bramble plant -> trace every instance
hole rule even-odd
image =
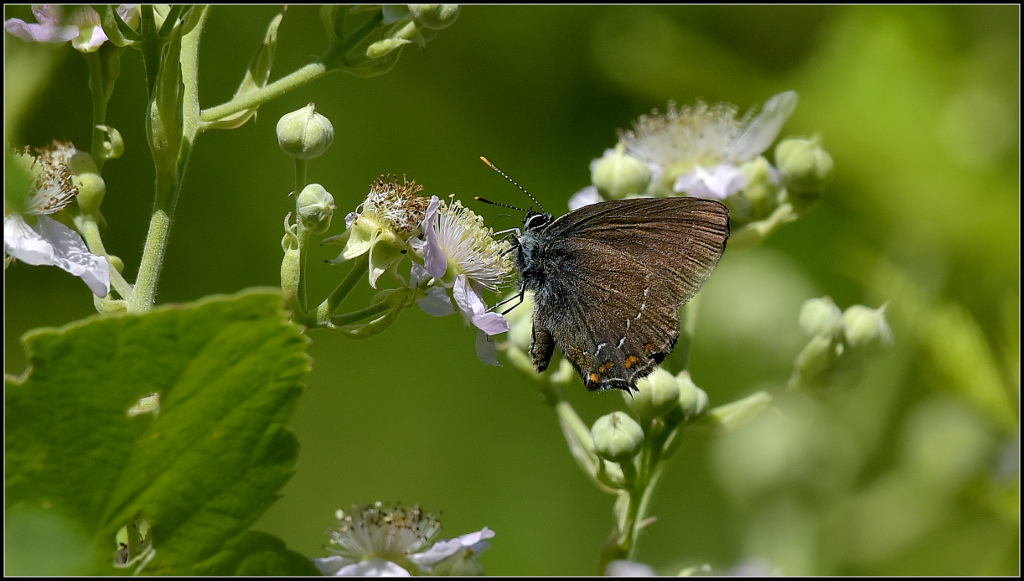
[[[61,140],[35,149],[8,143],[5,177],[5,269],[8,276],[18,276],[17,263],[57,266],[87,283],[98,314],[58,329],[36,329],[22,338],[31,364],[21,377],[5,377],[7,573],[42,575],[103,575],[117,572],[176,575],[477,574],[484,571],[477,557],[496,533],[480,522],[478,531],[443,540],[435,512],[354,498],[352,511],[340,511],[327,543],[332,556],[298,554],[277,538],[248,528],[274,502],[293,471],[300,443],[288,426],[312,363],[306,349],[314,333],[328,332],[355,339],[379,336],[413,305],[436,317],[458,313],[476,332],[476,352],[483,363],[507,362],[529,380],[554,411],[572,457],[597,488],[614,496],[612,530],[596,570],[635,573],[649,571],[635,560],[639,532],[652,523],[651,502],[658,482],[684,436],[714,438],[755,420],[774,400],[766,390],[727,404],[715,402],[699,385],[700,371],[689,367],[699,300],[683,306],[681,336],[672,355],[631,394],[623,393],[625,409],[604,415],[588,426],[560,391],[580,386],[571,365],[561,358],[544,373],[534,371],[529,352],[532,310],[529,297],[506,315],[493,308],[498,293],[518,293],[510,243],[454,197],[425,196],[417,181],[386,174],[370,183],[364,200],[339,219],[337,201],[325,185],[308,180],[312,169],[335,139],[333,123],[311,104],[281,117],[276,126],[278,143],[294,164],[293,211],[284,216],[280,291],[249,289],[232,296],[209,296],[187,305],[155,305],[171,232],[186,175],[197,140],[209,131],[236,129],[255,117],[261,105],[337,70],[368,78],[390,72],[408,44],[424,45],[457,20],[461,8],[449,5],[321,7],[329,49],[313,62],[270,81],[283,11],[270,22],[232,99],[204,110],[199,104],[199,49],[210,6],[145,6],[35,8],[36,23],[8,19],[7,33],[29,42],[70,43],[88,62],[93,124],[87,151]],[[731,210],[730,254],[753,247],[816,205],[834,165],[818,136],[784,138],[768,153],[798,103],[797,92],[785,91],[767,99],[760,112],[739,117],[731,104],[668,105],[667,111],[643,116],[591,165],[592,183],[570,199],[570,209],[607,199],[685,195],[720,199]],[[102,237],[104,199],[106,163],[123,155],[125,143],[105,117],[124,54],[139,51],[147,79],[146,135],[155,170],[154,203],[135,281],[126,279],[124,260],[107,252]],[[827,297],[807,300],[796,322],[810,340],[796,357],[788,389],[809,391],[844,383],[859,372],[864,360],[893,342],[883,306],[841,308]],[[311,264],[308,250],[321,242],[341,247],[333,265]],[[338,279],[327,296],[311,298],[311,276]],[[365,305],[345,304],[363,283],[377,291]],[[30,543],[39,531],[61,540],[60,551]]]

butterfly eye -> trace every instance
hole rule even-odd
[[[524,222],[524,230],[534,230],[546,226],[550,221],[550,215],[539,213],[535,213],[531,215],[528,215]]]

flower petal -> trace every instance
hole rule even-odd
[[[610,562],[607,566],[605,572],[605,576],[627,576],[631,577],[648,576],[656,576],[655,571],[648,565],[638,562],[620,559]]]
[[[79,33],[78,26],[60,26],[61,7],[54,5],[34,5],[33,13],[38,23],[27,23],[20,19],[10,19],[5,22],[5,28],[10,34],[29,42],[62,43],[77,37]]]
[[[437,196],[432,196],[426,212],[422,228],[426,238],[426,243],[423,249],[424,265],[428,272],[435,278],[442,278],[448,269],[448,261],[446,253],[440,247],[435,226],[440,200]]]
[[[745,161],[753,158],[765,151],[777,137],[783,125],[794,110],[798,101],[798,94],[794,91],[786,91],[770,98],[765,104],[761,112],[746,125],[738,136],[727,148],[724,155],[724,159],[737,162]]]
[[[432,316],[441,317],[453,314],[455,311],[451,299],[444,288],[440,287],[432,287],[427,290],[427,296],[417,301],[423,311]]]
[[[81,52],[87,53],[96,51],[108,38],[102,28],[100,15],[90,6],[82,6],[73,14],[73,21],[78,26],[79,32],[75,39],[72,39],[72,46],[77,50]]]
[[[358,562],[348,558],[337,556],[313,559],[314,564],[323,574],[331,576],[410,576],[409,572],[395,563],[381,559],[375,559]]]
[[[63,224],[46,216],[39,216],[36,228],[30,227],[19,214],[9,214],[4,221],[4,233],[5,251],[15,258],[31,265],[52,265],[81,278],[98,297],[106,297],[110,289],[109,263],[106,258],[91,253],[79,234]]]
[[[448,540],[440,540],[425,551],[407,556],[411,561],[421,567],[428,567],[464,549],[468,548],[478,551],[486,547],[484,540],[494,537],[496,533],[485,527],[479,531]]]
[[[4,235],[5,253],[29,265],[55,265],[54,259],[55,251],[52,244],[47,241],[37,232],[25,222],[21,215],[14,213],[4,217]]]
[[[568,202],[569,210],[573,211],[582,207],[603,201],[598,191],[596,186],[590,185],[573,194]]]
[[[476,345],[475,343],[476,352],[480,361],[486,365],[501,366],[500,362],[498,361],[494,342],[486,332],[479,330],[477,334]]]
[[[344,557],[337,555],[333,555],[325,558],[312,558],[314,564],[324,575],[329,576],[334,575],[344,567],[357,562],[353,559]]]
[[[490,311],[477,290],[473,288],[471,283],[466,275],[459,274],[453,287],[453,297],[466,323],[471,323],[489,335],[493,335],[508,331],[510,325],[501,314]]]
[[[724,163],[709,169],[697,166],[692,170],[678,177],[673,185],[673,191],[695,197],[715,199],[723,199],[743,188],[746,184],[746,178],[738,168],[730,164]]]

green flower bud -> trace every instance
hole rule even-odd
[[[334,128],[330,121],[324,116],[316,112],[315,104],[311,103],[305,107],[282,116],[277,125],[277,133],[280,146],[288,154],[296,158],[305,160],[314,159],[322,155],[332,143],[334,138]]]
[[[789,383],[792,389],[800,386],[813,387],[817,385],[828,377],[826,372],[831,371],[844,350],[843,344],[830,335],[814,335],[794,361],[794,372]]]
[[[876,310],[862,305],[855,305],[848,308],[843,314],[842,318],[844,333],[848,344],[852,347],[858,347],[877,342],[884,344],[891,344],[893,340],[892,332],[885,318],[886,303]]]
[[[72,173],[72,182],[78,190],[76,199],[83,214],[94,217],[98,215],[99,209],[105,195],[105,182],[98,172],[98,168],[91,155],[86,152],[76,151],[68,161],[68,167]]]
[[[296,231],[297,225],[290,224],[291,212],[284,219],[285,234],[282,240],[282,247],[284,251],[284,255],[281,266],[281,285],[284,292],[296,296],[301,276],[301,255],[299,242]]]
[[[818,194],[822,191],[833,169],[833,161],[829,154],[822,148],[816,137],[809,139],[788,138],[780,142],[775,150],[775,161],[789,192]]]
[[[676,376],[679,392],[678,403],[686,418],[690,418],[697,417],[705,413],[709,407],[709,399],[706,393],[693,382],[688,371],[684,370]]]
[[[835,304],[831,297],[825,297],[809,299],[803,304],[799,317],[799,324],[801,329],[807,336],[812,337],[818,335],[830,335],[838,331],[842,318],[842,312]]]
[[[639,451],[644,439],[643,431],[639,424],[624,412],[615,411],[600,418],[595,422],[591,430],[595,448],[598,455],[608,460],[619,463],[630,461]]]
[[[410,13],[418,24],[426,28],[437,30],[443,29],[454,23],[457,19],[461,10],[461,5],[407,5]]]
[[[351,74],[364,78],[371,78],[385,74],[395,67],[400,57],[402,50],[392,50],[380,58],[371,58],[367,57],[361,60],[357,60],[352,64],[342,62],[340,69]]]
[[[304,227],[314,234],[322,234],[329,229],[335,208],[334,197],[319,184],[314,183],[306,186],[296,199],[297,214]]]
[[[698,422],[698,427],[707,432],[720,434],[732,432],[742,427],[758,416],[762,411],[768,407],[773,397],[766,392],[761,391],[736,401],[714,408]]]
[[[603,197],[610,199],[621,199],[631,195],[637,195],[646,191],[651,179],[651,171],[647,164],[627,153],[625,143],[620,141],[613,151],[594,161],[591,167],[591,180]]]
[[[777,205],[779,187],[774,180],[770,163],[762,155],[754,159],[746,162],[740,166],[740,170],[747,180],[747,184],[740,194],[749,205],[752,219],[759,220],[769,216]]]
[[[631,393],[623,391],[623,398],[626,404],[641,421],[648,421],[665,415],[678,405],[680,394],[680,389],[677,379],[670,373],[659,367],[650,375],[637,382],[638,393]]]
[[[72,173],[78,175],[98,172],[97,165],[90,154],[83,151],[75,150],[75,154],[72,154],[68,162],[68,166]]]
[[[105,183],[102,177],[96,173],[83,173],[72,176],[72,182],[78,189],[77,201],[82,212],[87,216],[96,216],[98,212],[105,195]]]

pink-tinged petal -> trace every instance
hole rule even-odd
[[[355,222],[359,215],[358,213],[354,212],[349,212],[345,217],[346,229],[350,229]]]
[[[410,286],[414,287],[419,286],[420,283],[430,278],[429,274],[424,267],[413,261],[410,271]],[[415,249],[416,245],[414,242],[415,239],[410,239],[411,244]]]
[[[568,202],[569,211],[573,211],[585,206],[603,201],[598,191],[596,186],[591,185],[584,188],[573,194]]]
[[[82,6],[73,15],[73,22],[79,27],[79,35],[74,39],[72,39],[72,46],[78,51],[87,53],[96,51],[108,38],[102,28],[100,15],[90,6]]]
[[[492,311],[472,316],[472,322],[476,327],[490,336],[506,332],[511,328],[508,322],[501,314]]]
[[[32,12],[38,24],[26,23],[19,19],[11,19],[5,23],[5,28],[12,34],[30,42],[40,42],[59,43],[68,41],[78,36],[79,32],[76,26],[61,26],[62,8],[58,5],[33,5]]]
[[[126,4],[122,5],[119,5],[116,10],[121,19],[130,26],[134,27],[137,23],[140,17],[141,11],[140,5]]]
[[[721,164],[710,169],[697,166],[691,171],[678,177],[673,185],[673,191],[680,193],[685,193],[690,196],[714,199],[723,199],[743,188],[746,184],[746,178],[738,168],[729,164]]]
[[[479,295],[472,287],[466,275],[460,274],[456,278],[452,291],[455,302],[467,325],[471,323],[473,315],[486,311],[486,305],[483,300]]]
[[[457,277],[452,290],[455,301],[466,323],[474,325],[489,335],[493,335],[508,331],[509,325],[501,314],[493,312],[488,312],[488,308],[477,290],[473,288],[471,283],[466,275],[460,273]]]
[[[38,23],[48,26],[55,26],[59,25],[64,11],[60,5],[33,5],[32,8],[33,15],[36,19]]]
[[[776,138],[785,122],[795,109],[798,101],[798,94],[794,91],[786,91],[770,98],[765,104],[761,112],[746,125],[739,136],[730,144],[725,153],[724,159],[731,161],[740,162],[754,158],[766,150]]]
[[[436,196],[432,196],[427,209],[422,228],[426,238],[426,244],[423,249],[424,265],[430,275],[436,278],[442,278],[448,269],[448,259],[446,254],[440,246],[435,228],[437,213],[440,201]]]
[[[455,310],[445,289],[440,287],[431,287],[427,292],[427,296],[417,301],[423,311],[432,316],[441,317],[453,314]]]
[[[5,22],[5,31],[27,42],[36,42],[59,43],[66,42],[78,36],[78,29],[74,26],[54,26],[42,24],[28,23],[19,19],[10,19]]]
[[[476,353],[480,361],[486,365],[501,366],[500,362],[498,361],[495,347],[493,339],[484,331],[480,330],[477,334],[476,345],[475,343]]]

